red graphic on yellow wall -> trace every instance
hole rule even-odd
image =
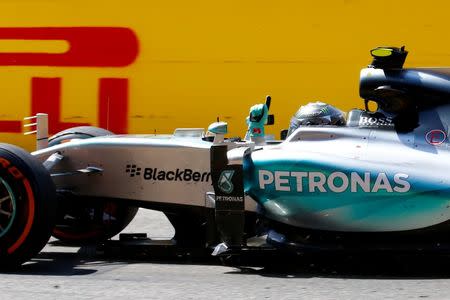
[[[41,27],[37,28],[0,28],[0,40],[21,40],[64,41],[68,43],[68,50],[62,53],[0,53],[0,66],[39,66],[62,67],[125,67],[131,65],[137,58],[139,51],[139,46],[137,37],[131,29],[119,27]],[[116,133],[126,133],[128,128],[128,96],[129,78],[98,78],[98,98],[97,102],[98,120],[98,126],[107,128]],[[30,81],[31,87],[31,111],[33,115],[39,112],[49,113],[49,127],[52,134],[69,127],[87,125],[86,123],[70,123],[60,121],[61,109],[61,93],[62,77],[31,77]],[[22,129],[22,124],[20,120],[1,120],[0,125],[0,132],[20,133]],[[114,116],[114,122],[109,122],[110,116]]]

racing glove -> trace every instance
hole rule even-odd
[[[248,127],[247,135],[250,137],[264,137],[265,134],[264,129],[264,125],[266,124],[268,117],[268,108],[266,104],[256,104],[256,105],[251,106],[249,115],[246,119],[246,120]]]

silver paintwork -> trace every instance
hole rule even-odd
[[[55,175],[64,175],[52,177],[58,189],[68,191],[81,196],[107,197],[159,203],[191,205],[204,207],[208,205],[204,195],[213,190],[210,175],[204,176],[205,173],[210,173],[210,152],[211,142],[203,141],[198,134],[199,130],[177,130],[175,135],[122,135],[99,137],[87,139],[78,139],[62,144],[33,152],[32,154],[44,163],[56,154],[65,157],[53,166],[51,172]],[[200,180],[146,180],[143,175],[145,168],[155,169],[166,172],[181,172],[188,169],[201,174]],[[125,171],[130,164],[142,169],[140,175],[132,177]],[[242,142],[229,143],[230,147],[251,146],[251,143]],[[102,171],[95,174],[91,172],[80,172],[80,170],[91,170],[94,168]]]
[[[43,162],[43,166],[49,171],[61,161],[64,157],[58,153],[56,152],[51,155]]]
[[[32,153],[43,161],[55,152],[59,152],[65,158],[51,171],[55,173],[73,172],[93,166],[103,169],[102,174],[90,175],[81,174],[60,178],[55,178],[55,182],[58,188],[69,190],[78,195],[131,199],[135,200],[203,206],[205,193],[211,190],[211,181],[198,182],[190,181],[144,180],[143,176],[130,177],[126,170],[126,165],[135,165],[143,170],[147,168],[156,168],[160,170],[192,169],[201,172],[209,172],[209,148],[211,144],[194,138],[172,138],[165,136],[158,138],[154,136],[115,136],[111,137],[101,137],[84,140],[76,140]]]
[[[123,135],[99,137],[83,140],[75,140],[59,145],[33,152],[34,156],[44,162],[56,152],[65,157],[51,169],[53,174],[64,173],[71,176],[55,176],[54,181],[58,188],[82,196],[117,198],[165,204],[177,204],[212,208],[215,204],[211,195],[212,189],[211,177],[205,174],[210,173],[210,147],[214,144],[204,140],[196,133],[188,136],[178,135]],[[327,166],[334,166],[335,170],[365,170],[373,172],[404,173],[418,181],[427,182],[444,190],[450,185],[450,178],[447,174],[450,167],[450,156],[448,140],[440,145],[432,145],[426,142],[425,136],[431,129],[444,129],[448,135],[450,122],[446,116],[450,115],[450,104],[422,111],[419,115],[419,126],[409,133],[399,133],[394,130],[384,130],[376,128],[340,127],[304,127],[297,130],[285,141],[279,144],[258,146],[251,142],[225,142],[229,147],[228,157],[231,164],[242,164],[244,155],[250,151],[252,159],[263,161],[280,160],[294,160],[300,157],[312,161],[319,161]],[[450,219],[450,209],[444,209],[437,215],[430,213],[423,218],[412,221],[406,218],[391,219],[387,222],[374,225],[373,223],[350,223],[345,216],[349,214],[343,207],[326,213],[326,218],[321,216],[296,213],[295,218],[281,212],[277,213],[275,208],[266,207],[266,216],[284,223],[307,228],[329,229],[332,223],[334,230],[355,231],[376,231],[405,230],[426,227],[446,221]],[[199,174],[196,180],[168,180],[168,172],[176,173],[190,170]],[[163,180],[155,180],[155,175],[147,180],[142,175],[146,168],[163,172]],[[256,203],[248,196],[246,210],[256,211]],[[135,166],[136,177],[126,171],[128,166]],[[78,170],[101,170],[101,172],[84,172]],[[141,168],[139,176],[136,168]]]
[[[448,137],[440,145],[433,145],[426,141],[427,132],[434,129],[443,130],[448,136],[450,128],[450,105],[445,105],[419,112],[419,126],[410,132],[400,133],[394,130],[384,130],[375,128],[323,127],[305,127],[297,129],[286,141],[277,146],[265,147],[263,151],[253,151],[252,160],[264,163],[264,168],[277,168],[284,170],[299,171],[299,161],[320,162],[314,165],[316,171],[349,172],[353,170],[367,171],[377,174],[381,173],[394,174],[398,173],[407,174],[411,189],[410,193],[400,194],[392,193],[384,199],[390,199],[393,206],[399,199],[418,201],[415,205],[405,203],[403,212],[396,215],[381,215],[377,223],[369,218],[357,218],[352,216],[360,205],[361,212],[370,210],[363,206],[379,195],[375,193],[354,193],[351,197],[359,197],[360,203],[356,201],[349,205],[345,195],[328,191],[320,195],[304,192],[297,195],[299,203],[312,203],[316,202],[329,203],[320,210],[308,210],[305,205],[303,210],[290,210],[288,201],[278,201],[278,197],[283,197],[283,193],[268,189],[263,191],[277,201],[260,201],[265,208],[267,217],[283,223],[305,228],[341,231],[393,231],[410,230],[432,226],[450,220],[450,196],[449,192],[450,182],[450,154]],[[434,205],[439,205],[439,209],[430,209]]]

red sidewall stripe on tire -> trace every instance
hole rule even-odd
[[[7,253],[11,254],[17,250],[24,242],[31,230],[34,221],[35,207],[35,201],[32,189],[30,184],[27,178],[23,177],[23,183],[25,187],[27,193],[29,206],[27,222],[25,226],[24,230],[20,236],[17,240],[12,246],[8,248]]]

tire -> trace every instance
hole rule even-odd
[[[71,195],[65,195],[57,194],[58,204],[56,224],[52,232],[54,237],[67,244],[81,245],[104,241],[114,236],[122,231],[133,219],[138,211],[138,207],[134,207],[109,200],[99,201],[93,201],[83,197],[79,197]]]
[[[106,199],[102,201],[93,201],[86,197],[82,197],[59,193],[57,196],[58,205],[56,225],[52,233],[53,236],[63,242],[71,244],[86,244],[109,239],[120,232],[132,221],[138,210],[138,208]],[[113,135],[112,132],[101,128],[89,126],[80,126],[61,131],[49,139],[49,146],[57,145],[73,139],[84,139],[101,136]]]
[[[112,132],[105,129],[91,126],[81,126],[70,128],[60,132],[49,138],[48,146],[52,146],[60,144],[70,140],[71,139],[85,139],[89,138],[102,136],[113,135]]]
[[[16,268],[37,254],[49,240],[54,224],[56,208],[56,198],[55,187],[49,173],[37,159],[23,149],[7,144],[0,144],[0,266],[1,270]]]
[[[205,236],[206,238],[205,226],[202,226],[202,217],[193,215],[185,214],[179,214],[165,213],[166,217],[175,229],[175,233],[174,237],[173,237],[177,244],[177,246],[188,247],[205,247]]]

